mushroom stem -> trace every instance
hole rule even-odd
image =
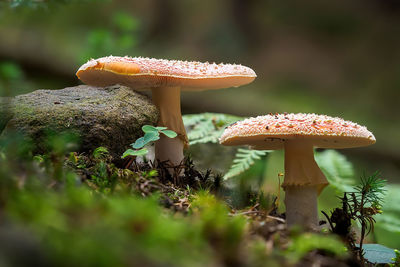
[[[286,217],[286,222],[288,227],[292,227],[294,225],[300,225],[304,228],[314,230],[318,229],[318,213],[317,200],[318,194],[317,190],[315,186],[286,186],[285,189],[285,195]]]
[[[173,166],[177,166],[181,164],[182,163],[184,158],[183,151],[184,145],[181,139],[177,137],[175,138],[168,138],[168,137],[161,134],[159,139],[155,144],[155,158],[160,161],[169,161]],[[171,175],[173,173],[172,169],[171,171]]]
[[[178,135],[176,138],[169,138],[161,134],[160,138],[155,145],[155,156],[157,160],[164,161],[168,160],[175,166],[181,164],[184,158],[183,153],[183,149],[187,144],[187,138],[181,115],[180,96],[180,87],[161,87],[157,88],[152,88],[152,96],[153,102],[159,110],[160,114],[158,125],[166,127],[171,130],[175,131]]]
[[[304,140],[286,140],[284,145],[285,151],[285,179],[282,185],[286,193],[285,200],[287,225],[290,226],[297,224],[310,229],[318,229],[318,221],[317,198],[320,193],[328,183],[324,175],[318,166],[314,159],[313,145],[311,143]]]

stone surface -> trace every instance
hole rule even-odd
[[[58,133],[68,131],[78,134],[80,138],[80,151],[89,152],[100,146],[106,146],[114,157],[119,157],[129,145],[142,135],[141,127],[146,124],[155,125],[158,120],[158,111],[149,98],[126,87],[118,86],[113,86],[102,88],[82,85],[58,90],[38,90],[28,94],[18,96],[10,99],[3,98],[0,102],[0,130],[3,136],[15,130],[19,131],[33,139],[36,146],[36,153],[45,153],[45,137],[48,130]]]

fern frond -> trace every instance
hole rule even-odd
[[[202,120],[204,121],[199,121],[193,128],[189,133],[188,131],[188,136],[189,140],[193,140],[193,141],[201,139],[208,135],[214,133],[212,132],[216,131],[215,127],[211,121],[207,120],[206,121]]]
[[[199,139],[192,141],[190,141],[190,145],[192,145],[200,143],[217,143],[219,138],[222,133],[213,133],[208,135],[207,135]]]
[[[199,114],[191,114],[182,116],[184,124],[186,128],[189,141],[190,145],[201,143],[217,143],[219,138],[223,132],[224,128],[236,121],[243,119],[243,118],[231,115],[226,114],[214,113],[203,113]]]
[[[347,192],[352,191],[352,189],[355,184],[355,179],[353,166],[351,162],[346,159],[346,157],[335,150],[326,150],[322,152],[315,153],[315,159],[318,165],[322,171],[325,175],[331,186],[335,188],[339,192]]]
[[[193,126],[197,124],[204,119],[204,114],[206,114],[207,113],[202,113],[200,114],[192,114],[182,115],[182,117],[184,124],[186,127],[191,126]]]
[[[224,176],[223,179],[225,180],[232,177],[236,176],[242,173],[251,167],[255,162],[255,161],[260,159],[264,156],[271,151],[267,150],[254,150],[239,148],[237,152],[233,161],[233,163],[228,171]]]
[[[219,138],[226,127],[235,122],[244,118],[226,114],[214,113],[203,113],[201,114],[191,114],[182,116],[184,124],[186,128],[190,146],[191,145],[201,143],[217,143]],[[261,159],[261,157],[266,155],[269,151],[264,151],[252,150],[240,148],[237,152],[232,165],[223,178],[226,179],[239,175],[251,167],[255,162],[257,160]]]

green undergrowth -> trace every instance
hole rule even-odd
[[[186,175],[193,177],[195,181],[187,187],[167,180],[172,178],[165,175],[161,183],[161,171],[148,165],[140,170],[140,166],[135,165],[129,168],[121,168],[114,165],[106,148],[99,148],[89,155],[69,152],[71,145],[60,138],[52,138],[50,154],[33,156],[30,151],[31,146],[19,136],[3,140],[0,158],[0,222],[2,230],[0,234],[1,244],[21,243],[20,249],[12,249],[0,244],[1,263],[10,266],[22,266],[30,264],[45,266],[122,266],[126,265],[133,266],[229,266],[233,265],[256,266],[279,265],[280,262],[289,262],[292,254],[283,253],[279,247],[286,245],[280,241],[274,249],[270,251],[259,249],[265,245],[262,235],[251,234],[257,228],[250,223],[258,220],[240,214],[240,210],[226,204],[225,198],[229,197],[229,190],[218,184],[218,177],[209,173],[202,174],[194,169],[189,159],[186,166],[189,171]],[[257,208],[257,198],[253,195],[252,209],[261,212],[267,208]],[[9,233],[26,233],[22,235]]]
[[[289,231],[285,227],[283,215],[277,212],[276,196],[266,195],[238,180],[226,184],[220,175],[210,171],[202,172],[197,170],[190,159],[185,160],[183,176],[173,177],[161,163],[156,166],[152,162],[137,163],[128,157],[123,164],[114,163],[107,149],[101,146],[89,154],[72,152],[75,148],[73,141],[62,135],[48,137],[49,154],[35,156],[31,153],[32,145],[21,136],[15,135],[1,140],[0,161],[0,265],[9,266],[289,266],[297,264],[311,264],[322,259],[331,264],[350,264],[353,260],[351,254],[346,251],[346,244],[330,233],[303,233],[297,230]]]

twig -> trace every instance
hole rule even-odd
[[[327,219],[331,228],[332,233],[334,229],[334,228],[329,216],[323,211],[321,211],[323,214]]]
[[[229,214],[229,216],[232,216],[245,215],[259,213],[261,213],[261,211],[256,211],[252,210],[254,211],[248,211],[239,213]]]
[[[238,213],[233,214],[229,214],[229,216],[234,216],[243,215],[254,214],[261,213],[264,211],[260,211],[254,210],[256,211],[252,210],[254,211],[249,211]],[[266,219],[267,218],[279,221],[283,223],[287,222],[284,219],[277,217],[269,215],[266,215]]]
[[[283,219],[278,217],[267,215],[266,217],[270,219],[272,219],[282,222],[283,223],[287,222]]]

